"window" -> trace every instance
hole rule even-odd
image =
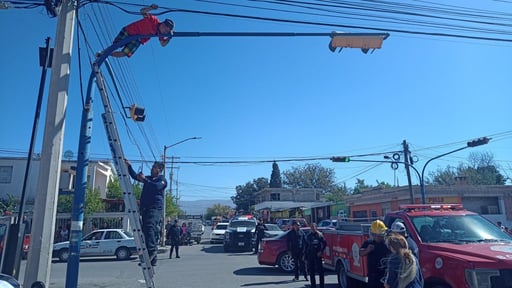
[[[105,239],[123,239],[123,237],[116,231],[107,231],[105,237]]]
[[[280,193],[271,193],[270,196],[270,200],[273,201],[280,201]]]
[[[13,166],[0,166],[0,183],[11,183],[12,179]]]

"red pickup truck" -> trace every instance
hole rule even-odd
[[[437,205],[401,205],[399,211],[388,213],[383,221],[388,228],[396,221],[400,221],[406,226],[409,236],[417,243],[419,250],[419,257],[426,288],[499,288],[512,287],[512,237],[488,220],[476,213],[468,211],[459,204],[441,204]],[[324,266],[335,271],[337,275],[339,287],[344,288],[353,287],[354,281],[367,282],[367,270],[365,257],[360,257],[359,249],[364,241],[369,237],[369,224],[339,222],[338,229],[324,232],[327,243],[327,247],[324,253]]]

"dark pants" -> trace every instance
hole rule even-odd
[[[160,233],[159,229],[159,225],[162,214],[162,209],[141,209],[142,223],[142,232],[143,232],[146,244],[146,247],[150,256],[151,257],[156,255],[157,249],[157,233]]]
[[[255,254],[258,253],[261,241],[262,241],[262,238],[258,237],[256,237],[255,244],[254,252]]]
[[[307,275],[305,264],[303,260],[303,253],[300,251],[291,251],[291,254],[295,264],[294,271],[294,275],[296,279],[298,279],[301,272],[302,272],[305,278]]]
[[[317,257],[317,255],[315,255],[307,257],[308,267],[309,275],[310,273],[310,278],[311,288],[316,288],[316,281],[315,276],[318,272],[319,278],[319,280],[320,288],[324,288],[324,283],[325,279],[324,275],[324,271],[322,263],[322,257]]]
[[[384,288],[384,285],[382,281],[381,280],[384,276],[385,278],[385,274],[384,272],[382,273],[369,273],[368,275],[368,279],[367,288]]]
[[[172,258],[173,251],[175,248],[176,253],[176,257],[180,257],[179,254],[179,241],[172,241],[170,251],[169,258]]]

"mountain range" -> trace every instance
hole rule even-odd
[[[188,215],[196,215],[205,214],[208,207],[209,208],[213,206],[213,205],[218,204],[229,206],[234,208],[235,206],[231,200],[221,199],[209,199],[207,200],[200,200],[190,201],[180,200],[179,203],[180,208]]]

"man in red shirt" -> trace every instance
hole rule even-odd
[[[162,22],[155,16],[148,12],[152,10],[158,9],[158,5],[152,4],[151,6],[143,8],[140,11],[143,16],[143,19],[132,23],[126,26],[122,29],[114,40],[114,43],[118,42],[127,37],[134,35],[147,35],[172,34],[174,26],[173,20],[166,19]],[[131,57],[140,45],[145,43],[151,39],[148,37],[131,41],[121,48],[121,50],[112,52],[111,56],[116,57]],[[171,41],[171,37],[166,37],[162,36],[158,38],[163,48]]]

